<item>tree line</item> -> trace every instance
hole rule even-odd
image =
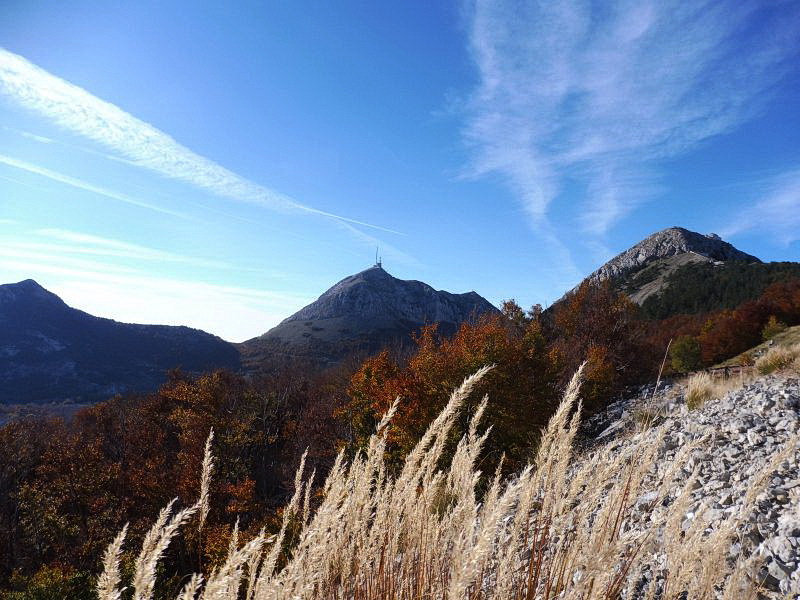
[[[392,350],[321,373],[309,373],[300,365],[290,365],[274,376],[253,378],[221,371],[191,378],[175,371],[155,394],[114,398],[82,410],[72,419],[21,419],[0,428],[0,596],[17,600],[56,597],[93,598],[92,581],[105,547],[127,522],[131,547],[138,547],[155,514],[175,496],[188,501],[197,495],[205,440],[214,428],[216,464],[208,521],[202,533],[189,530],[171,546],[160,577],[163,597],[175,597],[187,573],[210,569],[225,555],[233,526],[238,523],[239,541],[278,527],[281,505],[292,489],[293,475],[301,454],[309,448],[308,463],[320,483],[340,449],[350,458],[364,446],[381,416],[398,396],[403,397],[388,435],[388,464],[398,465],[462,379],[487,363],[495,366],[471,396],[476,404],[484,394],[490,398],[484,421],[494,427],[479,461],[482,473],[516,470],[534,456],[540,430],[553,413],[564,387],[578,365],[587,360],[581,401],[588,414],[602,409],[628,387],[650,381],[656,374],[669,339],[695,362],[690,365],[673,360],[669,370],[708,365],[740,353],[761,340],[769,324],[800,325],[800,278],[770,284],[760,295],[733,308],[652,320],[610,283],[584,283],[547,312],[537,305],[527,311],[513,301],[506,302],[501,313],[463,324],[453,337],[441,336],[434,325],[423,328],[415,337],[412,352]],[[451,434],[456,441],[467,427],[471,406]],[[133,556],[123,555],[123,567],[130,569]]]

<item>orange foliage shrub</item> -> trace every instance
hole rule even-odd
[[[561,373],[560,379],[563,384],[584,360],[588,361],[582,396],[589,412],[602,408],[618,392],[626,385],[638,382],[646,375],[656,369],[657,355],[646,342],[644,325],[638,315],[638,307],[623,294],[616,292],[609,281],[599,282],[585,282],[569,294],[554,308],[548,336],[551,340],[551,356]]]
[[[95,572],[102,552],[121,527],[128,521],[130,538],[139,541],[152,524],[149,517],[177,495],[183,501],[197,496],[205,441],[212,426],[215,432],[216,463],[208,523],[202,534],[190,527],[174,546],[169,558],[176,572],[186,572],[225,556],[232,524],[239,519],[243,539],[255,534],[283,501],[298,460],[297,444],[307,439],[303,429],[309,396],[316,392],[307,380],[291,377],[292,385],[281,379],[255,385],[232,373],[214,372],[192,380],[176,372],[159,391],[144,397],[118,398],[81,410],[69,424],[59,420],[15,422],[0,429],[0,591],[8,586],[12,572],[23,578],[34,576],[43,565],[60,565],[83,572]]]
[[[515,321],[502,315],[483,316],[477,323],[463,325],[451,339],[440,339],[435,326],[425,327],[415,339],[417,349],[405,366],[401,366],[386,352],[366,361],[355,374],[348,389],[348,402],[336,413],[345,422],[350,435],[347,441],[352,447],[362,446],[374,430],[379,418],[397,397],[403,398],[389,434],[390,453],[398,460],[411,448],[434,417],[441,411],[451,391],[468,375],[485,364],[497,365],[482,381],[472,403],[478,402],[484,393],[491,396],[486,418],[495,427],[486,454],[495,465],[504,452],[510,467],[527,459],[542,427],[551,413],[556,399],[555,376],[538,316]],[[475,406],[469,406],[455,435],[460,437]]]

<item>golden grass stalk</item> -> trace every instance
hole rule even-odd
[[[755,368],[760,374],[764,375],[785,369],[794,363],[800,356],[800,345],[796,344],[791,346],[775,346],[769,349],[768,352],[755,361]]]
[[[171,509],[175,502],[174,499],[161,513],[156,523],[147,534],[141,551],[135,563],[135,569],[133,581],[134,587],[133,600],[151,600],[155,586],[156,576],[156,566],[170,542],[180,529],[199,508],[199,503],[177,512],[170,518]]]
[[[199,517],[198,530],[202,530],[210,509],[209,502],[209,496],[210,484],[214,466],[214,459],[211,450],[214,437],[214,433],[213,428],[211,428],[205,444],[203,461],[202,463],[201,478],[200,497],[198,502],[199,506]]]
[[[120,600],[122,591],[119,587],[121,582],[120,567],[120,558],[122,550],[122,546],[127,533],[128,525],[126,524],[110,545],[106,549],[103,560],[103,571],[97,582],[97,592],[99,600]]]
[[[203,580],[202,576],[198,574],[193,574],[179,595],[177,600],[194,600]]]
[[[688,380],[687,384],[686,399],[686,405],[691,411],[699,408],[708,401],[712,399],[714,395],[714,384],[710,375],[706,372],[699,372],[691,375]]]
[[[233,541],[224,562],[208,576],[204,587],[198,575],[189,582],[179,599],[233,600],[415,600],[422,597],[455,600],[493,600],[657,598],[745,598],[752,594],[751,561],[729,562],[727,552],[752,507],[753,500],[781,459],[780,455],[748,485],[750,492],[740,510],[720,523],[706,523],[702,506],[692,520],[686,516],[695,502],[696,473],[683,482],[680,474],[691,454],[710,442],[702,438],[682,447],[669,464],[658,464],[665,428],[636,433],[622,444],[607,445],[588,455],[578,456],[573,448],[579,422],[581,369],[575,375],[543,433],[534,463],[505,481],[498,470],[481,498],[476,491],[482,476],[477,465],[488,431],[478,431],[487,400],[479,405],[465,434],[450,456],[444,456],[449,435],[465,399],[488,369],[482,369],[460,386],[408,456],[398,476],[391,476],[385,464],[386,432],[397,402],[381,422],[366,448],[347,465],[340,453],[323,486],[323,496],[316,510],[310,510],[310,480],[303,480],[305,456],[296,475],[294,495],[284,510],[280,533],[267,540],[263,532],[241,548]],[[146,537],[134,577],[135,599],[152,599],[156,561],[175,531],[197,505],[169,519],[173,504],[168,505]],[[105,569],[113,572],[113,559],[106,560]],[[290,524],[297,535],[287,541]]]

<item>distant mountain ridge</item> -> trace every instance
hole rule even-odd
[[[452,335],[461,323],[497,309],[475,292],[460,294],[438,291],[423,282],[398,280],[378,265],[341,280],[318,299],[261,336],[236,346],[205,332],[181,326],[127,324],[93,316],[70,306],[31,279],[0,286],[0,404],[100,401],[116,394],[154,391],[165,381],[167,371],[178,367],[192,374],[220,368],[238,370],[244,365],[247,371],[267,371],[297,357],[313,369],[331,366],[353,354],[368,355],[394,344],[405,345],[424,324],[438,323],[442,334]]]
[[[0,403],[50,402],[68,400],[87,402],[104,399],[117,393],[144,392],[156,389],[165,379],[165,372],[176,367],[195,373],[221,368],[264,374],[296,361],[311,371],[341,364],[349,357],[364,358],[388,347],[409,347],[413,334],[426,324],[437,324],[442,335],[452,335],[460,325],[487,313],[499,313],[498,309],[474,291],[458,294],[437,290],[421,281],[396,279],[379,264],[341,280],[315,300],[265,333],[240,344],[231,344],[211,334],[186,327],[127,324],[96,317],[66,305],[61,299],[31,280],[0,286]],[[612,259],[588,276],[589,281],[609,280],[641,306],[644,317],[658,319],[677,314],[697,313],[731,307],[756,297],[771,283],[800,276],[800,263],[765,263],[712,234],[704,235],[676,226],[654,233]]]
[[[375,266],[343,279],[321,295],[318,299],[284,320],[282,324],[294,321],[316,320],[351,316],[366,319],[398,319],[421,324],[434,322],[461,323],[476,307],[482,312],[496,310],[492,305],[474,291],[458,294],[436,290],[426,283],[414,280],[401,280],[393,277],[380,266]]]
[[[441,332],[446,335],[453,334],[460,324],[485,313],[499,312],[497,308],[473,291],[461,294],[439,291],[420,281],[398,279],[386,272],[380,264],[345,278],[325,292],[315,301],[289,317],[263,335],[240,344],[245,367],[258,368],[271,358],[282,357],[286,360],[303,359],[322,365],[333,365],[352,353],[373,353],[389,345],[409,343],[412,334],[426,324],[438,323]]]
[[[630,248],[617,255],[586,277],[585,281],[596,281],[611,280],[617,289],[626,293],[638,304],[642,304],[649,298],[662,292],[669,284],[669,279],[672,274],[693,264],[722,265],[736,263],[750,263],[763,264],[760,259],[738,249],[715,234],[702,234],[679,227],[671,227],[652,234]]]
[[[105,399],[117,393],[152,391],[165,381],[167,370],[179,367],[189,372],[200,372],[216,368],[239,369],[238,351],[232,344],[205,332],[182,326],[128,324],[97,317],[70,307],[58,297],[31,279],[0,286],[0,403],[58,402],[68,400],[87,402]]]
[[[587,277],[591,280],[600,280],[617,278],[632,270],[639,269],[658,259],[691,253],[712,261],[731,261],[762,262],[758,258],[739,250],[715,234],[702,234],[679,227],[671,227],[652,234],[630,248],[617,255]]]

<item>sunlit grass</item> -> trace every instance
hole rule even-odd
[[[797,361],[800,356],[800,344],[795,344],[791,346],[776,346],[771,348],[755,362],[755,367],[758,372],[763,375],[769,374],[796,365]]]
[[[614,450],[607,446],[581,456],[573,449],[580,417],[580,371],[576,374],[543,434],[534,463],[508,479],[492,475],[480,496],[478,460],[489,431],[478,431],[486,399],[472,416],[467,433],[452,451],[448,439],[466,397],[488,369],[482,369],[462,384],[410,454],[399,472],[391,475],[384,459],[387,431],[397,404],[384,417],[364,452],[347,465],[340,453],[322,489],[322,499],[314,511],[310,506],[310,480],[298,469],[294,495],[285,508],[279,534],[268,538],[262,533],[240,547],[234,534],[226,560],[208,574],[190,576],[179,598],[269,600],[353,599],[366,600],[438,598],[453,600],[613,599],[620,598],[752,598],[757,593],[746,575],[753,566],[744,559],[732,564],[728,559],[728,548],[744,524],[763,481],[750,481],[746,502],[724,521],[708,524],[699,517],[686,526],[685,515],[693,502],[694,478],[682,479],[680,473],[696,443],[681,448],[657,483],[648,485],[648,474],[654,470],[664,432],[657,427],[631,438]],[[185,519],[202,510],[200,502],[172,516],[172,504],[163,511],[143,544],[132,585],[135,600],[152,599],[157,571],[154,564]],[[119,599],[119,560],[123,534],[109,547],[98,587],[99,600]],[[634,506],[648,515],[631,528]],[[704,398],[709,384],[698,379],[697,387]],[[677,496],[664,507],[668,491],[677,487]],[[650,500],[642,506],[637,500],[649,492]]]

